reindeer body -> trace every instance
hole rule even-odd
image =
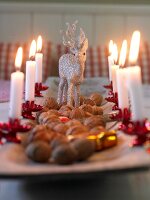
[[[70,80],[74,82],[74,84],[80,84],[83,80],[84,67],[84,63],[82,63],[72,54],[65,54],[61,56],[59,62],[59,74],[60,78],[65,78],[66,80]]]
[[[80,41],[80,45],[78,42],[75,46],[75,41],[74,44],[70,49],[71,53],[65,54],[60,57],[59,62],[59,72],[60,80],[58,92],[58,98],[57,100],[59,104],[62,104],[67,102],[67,104],[73,106],[73,100],[75,104],[75,107],[78,107],[80,104],[79,98],[80,96],[80,84],[82,83],[83,79],[83,75],[85,66],[86,54],[86,50],[88,45],[88,41],[83,34],[83,32],[81,32],[82,34],[82,40]],[[70,28],[72,27],[68,26],[68,30]],[[74,23],[72,26],[73,27]],[[70,45],[70,40],[69,43]]]

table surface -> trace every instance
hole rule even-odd
[[[97,200],[101,199],[106,200],[112,199],[117,200],[123,199],[122,200],[130,199],[134,200],[146,200],[150,198],[150,168],[135,170],[122,172],[118,172],[98,175],[98,176],[79,179],[69,179],[69,177],[65,180],[61,181],[55,180],[37,180],[31,179],[33,180],[11,179],[12,180],[6,179],[7,180],[1,179],[0,182],[0,200],[11,200],[9,199],[16,200],[41,200],[46,199],[57,200],[63,199],[68,200],[81,199],[92,200],[90,199]],[[144,86],[144,101],[145,115],[150,119],[150,106],[149,102],[150,98],[150,86]],[[1,114],[8,109],[9,103],[0,103],[0,120],[6,121],[8,116],[8,112],[5,112],[5,115],[2,116]]]

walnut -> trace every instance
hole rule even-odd
[[[80,98],[80,105],[82,105],[85,99],[85,97],[81,95]]]
[[[93,106],[95,105],[95,102],[93,100],[89,99],[84,99],[83,104],[87,104]]]
[[[43,112],[39,115],[38,120],[38,122],[41,124],[43,120],[43,118],[48,116],[47,112]]]
[[[39,116],[44,112],[46,112],[50,109],[46,107],[42,107],[44,108],[40,111],[36,112],[36,113],[35,117],[38,123],[39,120]]]
[[[62,116],[68,117],[69,119],[71,111],[72,110],[65,110],[60,112]]]
[[[64,116],[67,117],[71,116],[70,115],[71,110],[72,112],[73,107],[68,105],[64,105],[59,109],[59,113]]]
[[[47,113],[45,114],[41,114],[39,118],[39,123],[42,124],[48,124],[48,123],[56,121],[60,122],[60,121],[59,117],[53,114],[54,115],[50,115]]]
[[[35,120],[28,120],[22,123],[24,124],[22,125],[26,125],[32,127],[30,128],[34,128],[37,124]]]
[[[41,131],[38,132],[38,130],[36,133],[32,133],[29,135],[27,140],[28,144],[34,141],[41,141],[49,143],[51,139],[50,132],[46,131],[48,130],[45,130]]]
[[[55,148],[54,149],[52,152],[52,158],[55,163],[60,164],[70,164],[74,162],[75,160],[76,162],[76,159],[77,153],[75,149],[68,144],[63,144],[59,146],[58,146]]]
[[[70,118],[73,119],[81,119],[85,117],[85,113],[82,109],[78,108],[74,108],[71,112],[70,114]]]
[[[60,114],[58,110],[52,109],[47,112],[48,115],[53,115],[60,116]]]
[[[53,130],[60,133],[65,134],[68,128],[64,123],[60,123],[58,124],[55,126],[54,126]]]
[[[60,145],[69,143],[69,141],[66,136],[61,135],[61,136],[62,137],[58,136],[54,138],[53,139],[50,143],[50,145],[52,149],[52,150],[58,146],[60,146]]]
[[[70,127],[76,125],[82,126],[80,125],[82,125],[81,122],[75,119],[71,119],[73,120],[70,120],[65,124]]]
[[[50,146],[46,143],[41,141],[35,141],[37,142],[33,142],[27,146],[26,151],[27,156],[34,161],[39,162],[48,162],[49,159],[51,154],[51,150]]]
[[[92,116],[94,115],[88,112],[85,112],[85,118],[87,118]]]
[[[87,127],[86,127],[82,125],[76,125],[72,126],[67,130],[66,135],[68,135],[73,134],[71,135],[83,132],[87,132],[88,131]]]
[[[92,108],[92,113],[95,115],[102,115],[103,114],[103,110],[102,107],[94,106]]]
[[[105,127],[106,123],[105,124],[103,116],[92,116],[90,117],[85,119],[84,124],[86,126],[90,129],[94,128],[95,126],[99,126],[100,125]]]
[[[60,107],[62,108],[59,109],[60,114],[62,111],[66,111],[74,109],[73,108],[73,107],[68,105],[64,105]]]
[[[103,100],[103,96],[101,94],[97,93],[94,93],[90,95],[90,99],[94,101],[97,106],[100,106],[101,105]]]
[[[71,145],[77,152],[77,160],[81,161],[84,160],[85,160],[93,154],[95,150],[95,145],[89,140],[82,138],[78,138],[80,139],[77,139],[72,142],[71,141]]]
[[[32,133],[36,133],[42,131],[42,132],[47,130],[46,126],[42,125],[37,125],[29,132]]]
[[[59,108],[59,106],[57,102],[54,98],[50,97],[49,97],[47,98],[46,98],[43,104],[43,106],[48,107],[50,109],[54,109],[58,110]]]
[[[48,121],[46,125],[47,128],[53,130],[54,127],[60,123],[60,121],[54,119],[53,121]]]
[[[93,107],[91,105],[87,104],[83,104],[83,105],[79,107],[81,109],[86,112],[93,113]]]

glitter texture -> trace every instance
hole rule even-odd
[[[67,31],[64,33],[63,31],[61,32],[63,37],[63,44],[66,46],[70,49],[70,53],[62,55],[59,60],[59,72],[60,80],[58,92],[58,97],[57,102],[60,104],[66,103],[69,105],[77,107],[80,105],[80,84],[82,84],[85,65],[86,57],[86,51],[88,47],[88,39],[86,38],[84,33],[82,29],[80,27],[80,33],[78,37],[75,36],[76,27],[77,21],[76,21],[71,25],[68,23],[66,23],[67,27]]]

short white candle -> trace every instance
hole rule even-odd
[[[30,60],[26,62],[26,76],[25,91],[25,100],[28,101],[34,101],[35,91],[35,71],[36,63],[34,59],[35,54],[36,50],[36,43],[34,39],[31,44],[29,56]]]
[[[37,52],[35,56],[36,66],[36,73],[35,82],[38,83],[42,83],[42,70],[43,56],[42,51],[41,53],[42,47],[42,38],[43,37],[39,36],[37,42]]]
[[[129,92],[130,100],[131,104],[132,118],[133,121],[140,121],[144,119],[143,101],[142,87],[141,74],[141,68],[139,66],[136,66],[132,67],[128,67],[127,70],[127,84]]]
[[[112,65],[111,69],[112,71],[112,78],[113,88],[113,92],[116,93],[117,93],[117,84],[116,75],[118,68],[119,70],[119,65]]]
[[[22,107],[23,90],[24,82],[24,75],[23,73],[19,71],[22,63],[22,53],[23,51],[21,47],[19,47],[17,53],[15,62],[15,66],[17,70],[17,71],[11,74],[11,78],[10,95],[10,102],[9,117],[12,119],[19,119],[21,115]]]
[[[117,70],[116,73],[117,86],[118,96],[118,104],[119,108],[123,110],[123,109],[128,108],[129,108],[129,100],[127,87],[126,82],[127,72],[126,68],[121,68]]]

